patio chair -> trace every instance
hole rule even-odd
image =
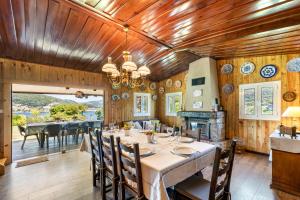
[[[28,136],[36,136],[37,139],[40,146],[40,141],[38,135],[40,134],[37,132],[31,132],[27,130],[29,129],[26,129],[26,128],[22,126],[18,126],[19,131],[21,136],[22,136],[24,137],[23,142],[21,148],[22,150],[24,147],[24,145],[26,140]]]
[[[73,137],[73,141],[75,141],[77,145],[78,143],[78,138],[80,130],[79,123],[73,122],[69,122],[71,123],[67,123],[67,125],[65,127],[64,138],[65,136],[65,142],[66,146],[67,144],[68,139],[67,139],[69,135],[72,135]]]
[[[46,126],[44,131],[45,133],[46,140],[47,142],[47,148],[49,148],[49,137],[53,137],[54,139],[54,143],[55,141],[56,136],[57,138],[57,139],[59,147],[60,147],[61,143],[61,136],[62,136],[61,134],[62,128],[60,124],[50,124]]]

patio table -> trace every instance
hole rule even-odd
[[[61,129],[64,130],[59,134],[62,134],[58,136],[61,137],[64,135],[65,126],[70,123],[76,123],[80,124],[85,123],[94,123],[97,127],[98,121],[100,125],[101,124],[101,120],[88,120],[84,121],[80,121],[62,122],[49,122],[37,123],[33,123],[27,124],[27,129],[29,133],[39,133],[39,136],[41,143],[40,145],[42,149],[43,148],[45,140],[45,134],[44,130],[47,125],[52,124],[57,124],[61,125]],[[62,146],[63,144],[63,139],[62,141]]]
[[[124,131],[121,130],[113,133],[107,132],[103,132],[104,135],[114,135],[115,137],[119,136],[122,142],[129,143],[139,143],[140,147],[150,147],[154,152],[154,154],[150,156],[141,158],[141,163],[144,195],[150,200],[167,200],[169,199],[166,188],[173,186],[198,172],[213,163],[215,151],[215,146],[207,143],[199,142],[195,141],[191,143],[178,143],[175,137],[161,138],[157,138],[157,144],[149,144],[145,135],[136,130],[131,130],[131,136],[125,136]],[[191,147],[197,151],[196,153],[189,157],[185,157],[173,154],[171,151],[176,146],[184,146]],[[88,135],[85,135],[80,150],[90,152],[90,140]]]

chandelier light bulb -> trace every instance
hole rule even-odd
[[[138,70],[139,74],[142,76],[146,76],[150,74],[151,73],[149,68],[145,65],[141,66]]]
[[[116,65],[112,63],[112,58],[110,57],[108,57],[108,63],[107,63],[102,67],[102,71],[107,73],[111,73],[112,71],[117,70]]]

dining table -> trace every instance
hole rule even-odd
[[[171,187],[199,172],[213,163],[214,159],[216,146],[205,142],[193,141],[189,143],[180,143],[180,136],[174,136],[164,137],[154,136],[155,143],[148,143],[147,136],[139,130],[131,129],[129,135],[123,130],[115,130],[103,131],[103,136],[113,135],[115,137],[120,137],[122,143],[130,144],[139,143],[139,148],[145,148],[150,149],[153,153],[148,156],[141,157],[141,164],[143,187],[144,193],[147,199],[152,200],[170,200],[167,192],[167,188]],[[81,144],[80,151],[91,152],[90,141],[89,135],[85,134],[84,138]],[[188,156],[174,153],[174,149],[180,147],[188,147],[193,149],[194,153]]]

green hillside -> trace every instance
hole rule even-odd
[[[13,93],[12,96],[12,102],[15,104],[28,105],[26,106],[33,107],[39,107],[46,106],[52,103],[76,103],[76,102],[68,100],[64,100],[57,98],[40,94],[29,94]]]

